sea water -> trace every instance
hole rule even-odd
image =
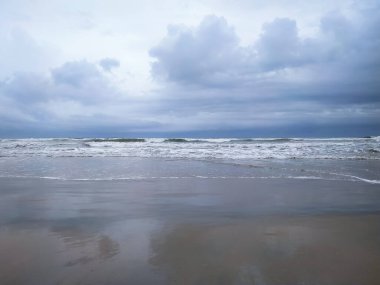
[[[29,177],[49,179],[96,180],[135,179],[166,179],[189,178],[209,179],[220,178],[265,179],[271,178],[342,180],[380,184],[380,137],[365,138],[244,138],[194,139],[186,138],[176,139],[158,138],[136,139],[110,138],[76,138],[26,139],[1,139],[0,144],[0,177]]]

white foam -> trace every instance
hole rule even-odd
[[[30,139],[10,140],[4,139],[0,141],[0,157],[26,157],[31,156],[54,157],[143,157],[201,159],[228,159],[232,160],[251,159],[349,159],[380,160],[380,153],[372,150],[380,150],[380,136],[372,139],[351,138],[309,139],[296,138],[292,139],[259,138],[248,140],[241,140],[237,143],[237,139],[226,138],[220,139],[193,139],[187,138],[188,142],[184,143],[178,142],[165,142],[165,138],[157,138],[147,139],[143,142],[126,142],[96,141],[85,139]]]
[[[354,179],[357,180],[365,182],[372,184],[380,184],[380,180],[370,179],[363,178],[358,176],[350,175],[346,174],[332,173],[333,174],[340,176],[349,177]]]
[[[312,176],[247,176],[203,176],[199,175],[193,176],[141,176],[119,177],[88,178],[71,178],[67,177],[47,176],[40,176],[18,175],[0,175],[0,178],[11,178],[34,179],[59,180],[64,181],[120,181],[153,180],[162,180],[185,179],[253,179],[288,179],[313,180],[336,181],[360,181],[372,184],[380,184],[380,180],[372,180],[350,175],[345,175],[341,174],[339,175],[352,178],[354,179],[338,179],[322,177]]]

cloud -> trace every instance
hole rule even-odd
[[[253,64],[258,66],[258,70],[263,71],[280,69],[299,66],[307,63],[304,50],[304,44],[298,35],[298,30],[296,21],[286,18],[278,18],[273,21],[264,25],[263,27],[263,31],[258,41],[254,47],[254,51],[256,54],[256,60],[253,60]]]
[[[320,22],[320,26],[322,31],[326,34],[330,34],[337,39],[343,39],[350,36],[350,32],[351,32],[353,28],[351,24],[348,20],[344,15],[337,11],[334,11],[329,13],[323,17],[322,18]]]
[[[167,36],[162,40],[160,44],[150,50],[150,55],[156,59],[152,66],[152,74],[157,78],[187,84],[192,84],[196,82],[207,85],[215,83],[219,84],[224,80],[228,80],[231,75],[229,70],[233,70],[237,60],[239,60],[238,39],[233,28],[229,26],[224,18],[213,16],[206,16],[197,28],[189,28],[182,26],[169,26]]]
[[[90,63],[84,60],[80,61],[68,62],[58,68],[56,68],[51,71],[52,77],[55,83],[59,84],[63,84],[70,85],[76,87],[81,87],[86,84],[99,80],[102,76],[96,67],[96,65]]]
[[[101,60],[100,61],[99,63],[103,70],[109,72],[114,68],[116,68],[120,66],[120,62],[118,60],[111,58],[105,58]]]
[[[242,46],[234,29],[223,17],[207,16],[196,27],[176,26],[169,26],[166,36],[154,47],[150,50],[150,55],[154,60],[151,66],[152,75],[161,85],[162,98],[160,104],[162,112],[170,107],[165,120],[169,122],[174,121],[182,126],[198,129],[206,128],[211,129],[225,128],[229,129],[270,128],[292,126],[301,126],[356,125],[356,132],[361,126],[368,131],[367,126],[379,126],[378,121],[380,114],[380,83],[376,77],[380,74],[380,65],[379,54],[374,51],[380,47],[379,35],[375,33],[378,16],[374,13],[358,10],[357,14],[348,16],[338,11],[333,11],[321,17],[318,29],[313,36],[302,36],[296,21],[289,18],[276,18],[264,24],[257,40],[248,45]]]
[[[211,130],[214,136],[220,134],[281,135],[299,135],[313,133],[318,127],[321,135],[324,129],[339,130],[348,130],[350,125],[355,126],[352,135],[362,128],[362,134],[371,130],[380,130],[379,120],[380,114],[380,83],[377,78],[380,73],[380,36],[377,31],[380,21],[375,8],[369,7],[345,11],[334,10],[313,21],[313,33],[305,32],[305,21],[293,18],[286,14],[281,17],[269,17],[258,32],[253,32],[249,41],[239,37],[240,30],[231,24],[239,21],[235,18],[207,16],[194,25],[170,25],[161,40],[156,32],[157,43],[149,51],[151,61],[151,75],[155,80],[153,89],[132,93],[130,87],[134,78],[138,78],[144,86],[143,72],[125,76],[130,67],[121,66],[116,57],[128,63],[137,60],[133,57],[121,57],[125,45],[122,40],[117,48],[121,53],[110,52],[111,57],[99,56],[99,51],[86,55],[86,60],[68,60],[62,64],[40,70],[29,70],[27,64],[17,72],[10,72],[5,79],[0,79],[0,130],[50,130],[70,129],[71,133],[90,132],[107,133],[129,131],[137,133],[151,134],[176,132],[208,135]],[[137,50],[141,52],[140,39],[133,36]],[[72,58],[81,58],[79,48]],[[20,49],[26,52],[28,44]],[[150,65],[146,61],[144,68]],[[249,19],[256,24],[256,19]]]
[[[12,27],[3,31],[0,27],[0,60],[1,64],[0,71],[0,79],[5,77],[14,72],[31,72],[36,71],[40,72],[46,70],[51,62],[55,62],[58,57],[58,53],[55,49],[48,45],[43,46],[24,29],[20,27]]]
[[[117,88],[113,85],[111,81],[96,65],[85,60],[75,61],[68,62],[57,68],[52,69],[50,73],[50,98],[63,98],[78,101],[84,104],[98,104],[103,101],[108,101],[117,100],[121,95]]]
[[[156,46],[150,50],[150,54],[155,60],[152,64],[152,75],[157,79],[178,84],[182,84],[206,87],[218,87],[223,88],[236,86],[256,81],[262,76],[268,77],[268,72],[301,66],[313,62],[313,59],[308,57],[311,43],[300,39],[298,35],[298,29],[295,21],[287,18],[277,19],[264,25],[261,35],[257,42],[249,46],[241,46],[237,35],[233,27],[229,25],[223,17],[206,16],[197,27],[191,28],[180,26],[170,26],[166,37]]]
[[[52,69],[49,74],[39,73],[30,73],[20,72],[5,80],[0,85],[0,97],[10,109],[18,110],[16,113],[21,111],[36,120],[45,119],[48,117],[52,118],[56,115],[66,117],[77,114],[81,114],[97,112],[96,106],[105,102],[119,101],[121,96],[118,89],[114,87],[108,79],[97,68],[95,64],[83,60],[79,61],[68,62],[59,67]],[[56,106],[61,106],[57,109]]]
[[[11,78],[3,82],[0,86],[1,94],[16,102],[19,102],[25,104],[29,104],[32,102],[38,102],[43,101],[49,98],[50,81],[44,77],[40,74],[34,73],[17,73]]]
[[[308,83],[313,82],[342,80],[359,82],[359,79],[369,78],[373,80],[373,75],[380,72],[378,65],[380,62],[378,53],[374,52],[379,46],[375,23],[379,22],[376,15],[365,19],[361,13],[362,19],[358,20],[354,18],[350,19],[339,12],[331,12],[321,18],[319,33],[313,37],[301,37],[295,20],[287,18],[277,18],[263,25],[261,34],[257,40],[250,45],[246,46],[240,45],[238,37],[233,28],[224,18],[213,16],[208,16],[196,27],[170,26],[165,38],[156,46],[150,50],[150,54],[155,60],[152,64],[152,74],[156,79],[170,83],[197,86],[204,88],[225,87],[235,88],[242,85],[252,85],[262,81],[271,82],[286,81],[291,84],[295,80]],[[358,77],[357,72],[365,74]]]
[[[107,72],[102,71],[97,64],[84,60],[67,62],[60,66],[52,69],[49,73],[33,73],[19,72],[7,79],[0,82],[0,134],[5,133],[10,134],[14,132],[23,135],[43,134],[58,135],[80,134],[101,135],[123,134],[138,130],[154,129],[162,127],[158,119],[153,119],[146,107],[146,100],[132,97],[115,85]]]

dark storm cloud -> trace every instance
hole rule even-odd
[[[103,70],[109,72],[114,68],[116,68],[120,66],[120,62],[118,60],[111,58],[105,58],[101,60],[100,61],[99,63]]]

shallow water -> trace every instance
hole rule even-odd
[[[374,184],[380,184],[380,160],[314,160],[310,159],[294,160],[236,160],[209,160],[148,158],[130,157],[48,157],[35,156],[31,157],[6,157],[0,158],[0,177],[56,179],[61,180],[129,180],[190,178],[205,179],[225,179],[229,178],[252,179],[283,179],[345,181],[359,181]]]

